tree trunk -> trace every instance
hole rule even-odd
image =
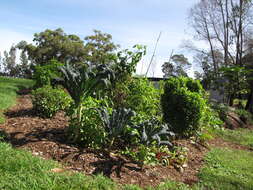
[[[231,94],[229,98],[229,106],[233,106],[234,98],[235,98],[234,94]]]
[[[246,106],[246,110],[252,113],[253,113],[253,88],[252,88],[248,97],[247,103]]]

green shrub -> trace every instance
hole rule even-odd
[[[70,120],[70,124],[68,130],[68,132],[69,140],[81,146],[88,147],[97,148],[102,146],[105,142],[106,133],[104,128],[102,125],[102,121],[99,114],[97,110],[97,108],[105,106],[107,106],[106,100],[98,100],[94,98],[88,96],[82,104],[83,109],[81,111],[81,119],[74,117]]]
[[[159,90],[155,88],[151,82],[150,82],[145,78],[129,78],[128,80],[123,83],[119,83],[117,84],[115,89],[114,90],[114,97],[112,101],[114,102],[115,107],[122,107],[129,108],[136,112],[138,115],[143,117],[143,121],[148,119],[152,116],[157,115],[160,111],[160,103]]]
[[[163,108],[164,121],[170,124],[172,131],[181,135],[189,136],[195,133],[199,129],[203,115],[205,110],[206,102],[203,96],[203,90],[199,82],[192,79],[187,78],[183,77],[177,78],[172,77],[167,80],[164,86],[164,92],[162,95],[161,100],[162,110]]]
[[[52,85],[52,79],[59,77],[61,75],[59,71],[59,67],[64,65],[55,60],[51,60],[48,64],[41,66],[39,65],[35,67],[34,79],[36,82],[35,86],[38,88],[39,87],[41,87],[45,85]]]
[[[72,102],[71,98],[68,94],[67,92],[66,92],[62,89],[57,88],[53,88],[50,86],[45,86],[41,88],[39,88],[37,89],[32,92],[33,97],[32,98],[33,106],[37,113],[44,117],[53,117],[56,113],[57,112],[61,110],[66,111],[70,106]]]
[[[202,120],[202,126],[206,128],[209,127],[215,128],[219,128],[224,126],[224,121],[222,120],[221,119],[218,112],[215,110],[210,107],[212,106],[207,105],[206,104],[205,109]]]

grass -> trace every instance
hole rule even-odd
[[[86,190],[99,189],[103,190],[116,189],[116,185],[110,180],[102,176],[98,176],[95,178],[87,177],[79,173],[54,173],[50,170],[61,167],[56,162],[45,160],[33,156],[28,152],[22,150],[18,150],[14,149],[8,144],[4,143],[0,143],[0,183],[0,189],[3,190],[62,190]]]
[[[28,152],[14,149],[8,144],[4,143],[0,143],[0,189],[7,190],[24,190],[28,189],[35,190],[84,190],[88,189],[95,190],[112,190],[116,189],[131,190],[141,190],[141,188],[133,185],[121,186],[117,185],[109,179],[102,176],[90,177],[85,176],[79,173],[54,173],[50,171],[54,168],[60,168],[61,166],[57,163],[53,161],[45,160],[35,157]],[[223,190],[249,190],[253,189],[253,153],[245,151],[224,149],[213,149],[206,157],[206,166],[201,171],[199,175],[200,179],[200,182],[192,187],[181,183],[169,181],[160,185],[160,186],[154,189],[161,190]],[[154,188],[146,188],[150,190]]]
[[[235,130],[225,129],[223,130],[219,130],[215,131],[216,135],[224,139],[224,140],[232,142],[253,148],[253,130],[247,129],[239,129]]]
[[[28,88],[32,86],[34,82],[32,80],[22,79],[10,78],[4,77],[0,77],[0,117],[0,123],[3,123],[4,121],[4,117],[2,113],[2,111],[6,109],[15,104],[15,101],[17,96],[16,92],[21,89],[26,88]]]
[[[202,170],[199,175],[201,181],[200,184],[206,187],[204,189],[217,190],[253,190],[253,152],[249,152],[240,150],[220,149],[217,148],[210,151],[206,157],[206,166]]]
[[[205,158],[206,163],[204,167],[200,170],[199,176],[200,182],[192,187],[182,184],[175,182],[170,182],[159,186],[160,190],[194,190],[253,190],[253,152],[249,152],[240,150],[235,150],[215,148],[208,153]]]

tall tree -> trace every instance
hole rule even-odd
[[[48,63],[50,60],[55,59],[60,62],[78,63],[84,61],[85,50],[83,42],[78,36],[74,35],[70,35],[66,34],[61,28],[54,30],[50,30],[48,29],[40,33],[36,33],[33,40],[35,44],[28,44],[23,41],[18,44],[17,47],[27,52],[29,60],[30,60],[35,64],[43,65]]]
[[[243,58],[243,61],[246,66],[245,66],[248,71],[249,71],[247,76],[247,80],[249,84],[249,92],[245,109],[253,113],[253,40],[251,39],[250,38],[247,42],[247,49],[246,54]]]
[[[228,79],[228,81],[235,83],[240,86],[242,85],[238,84],[243,81],[239,76],[244,69],[242,68],[244,65],[243,61],[243,57],[245,54],[245,40],[249,30],[253,26],[251,21],[252,17],[251,13],[252,11],[252,4],[251,0],[201,0],[190,10],[190,18],[191,24],[196,33],[196,39],[205,41],[209,44],[209,49],[212,60],[210,63],[214,66],[211,67],[213,75],[213,81],[220,77],[231,76],[222,74],[222,71],[230,71],[223,68],[231,69],[231,71],[239,71],[237,76],[232,80]],[[220,52],[223,58],[222,60],[218,59],[215,55],[216,52]],[[233,98],[235,98],[235,94],[227,94],[230,98],[229,102],[233,102]],[[234,84],[230,84],[227,86],[234,86]],[[235,93],[235,91],[230,91],[230,93]],[[236,77],[239,81],[235,81]]]
[[[3,65],[5,73],[10,76],[18,76],[18,71],[16,63],[16,48],[13,46],[12,46],[9,51],[10,52],[4,51],[4,57],[2,61],[3,61]]]
[[[191,65],[186,57],[182,54],[176,54],[172,56],[171,56],[170,60],[162,65],[162,70],[164,74],[164,78],[167,78],[171,76],[188,76],[187,74],[187,70],[189,69]]]
[[[20,76],[26,78],[31,78],[32,74],[31,65],[28,59],[28,57],[25,51],[22,51],[20,55],[20,64],[18,65],[20,72]]]
[[[89,36],[85,37],[84,41],[85,45],[85,60],[89,63],[87,64],[95,65],[102,64],[106,64],[110,63],[112,56],[116,55],[115,54],[115,50],[120,46],[115,44],[112,41],[112,37],[110,34],[104,33],[98,30],[94,30],[94,34]]]
[[[218,50],[222,50],[223,56],[223,64],[227,66],[232,64],[240,66],[242,65],[242,60],[244,49],[244,38],[247,31],[252,23],[250,20],[251,17],[252,5],[250,0],[201,0],[190,10],[190,18],[191,24],[196,33],[197,39],[206,41],[209,45],[213,64],[214,72],[217,73],[219,68],[217,60],[215,59],[214,52]]]

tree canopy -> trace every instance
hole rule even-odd
[[[191,64],[186,57],[182,54],[176,54],[172,56],[171,56],[170,60],[162,65],[162,70],[164,74],[164,77],[167,78],[171,76],[188,76],[187,73],[187,71],[191,65]]]

